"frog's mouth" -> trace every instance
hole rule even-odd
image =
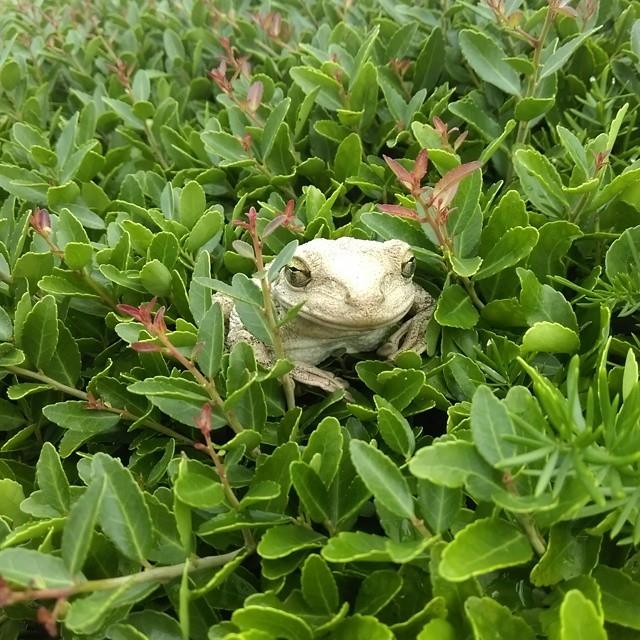
[[[296,319],[305,321],[323,327],[343,331],[359,332],[373,330],[391,326],[400,322],[407,314],[410,310],[412,305],[408,305],[395,314],[382,318],[378,317],[375,319],[363,317],[355,315],[349,317],[345,316],[341,318],[323,316],[309,312],[303,306],[296,315]]]

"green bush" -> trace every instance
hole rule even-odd
[[[636,327],[640,317],[640,1],[598,0],[374,1],[86,0],[5,0],[0,17],[0,431],[0,638],[62,637],[120,640],[238,639],[435,640],[640,638],[640,391]],[[248,329],[279,344],[263,261],[276,259],[270,275],[286,264],[299,241],[346,236],[403,240],[411,244],[418,262],[416,278],[438,301],[425,335],[426,353],[403,352],[390,362],[367,355],[332,360],[324,366],[350,382],[350,395],[306,389],[293,398],[285,352],[271,369],[259,366],[246,342],[224,350],[222,318],[213,290],[235,295]],[[262,291],[247,277],[257,273]]]

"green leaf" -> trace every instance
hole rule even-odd
[[[196,223],[202,216],[206,207],[206,199],[204,190],[198,182],[191,180],[181,190],[179,204],[180,220],[188,229],[192,229]]]
[[[640,611],[637,604],[640,600],[640,583],[636,582],[626,573],[620,570],[601,564],[594,570],[593,575],[597,582],[602,596],[602,605],[605,620],[631,629],[640,630]]]
[[[298,240],[292,240],[280,250],[276,257],[269,263],[268,270],[268,276],[269,282],[275,282],[282,268],[288,264],[289,264],[295,253],[298,247]]]
[[[21,82],[22,72],[20,66],[15,60],[8,58],[0,68],[0,84],[8,91],[12,91]]]
[[[92,460],[93,478],[99,480],[104,478],[105,486],[99,517],[99,522],[103,531],[124,555],[141,563],[145,561],[152,542],[152,525],[149,511],[141,490],[131,474],[119,461],[103,453],[97,453]]]
[[[605,630],[602,619],[596,610],[594,604],[577,589],[572,589],[566,593],[560,608],[560,640],[607,640],[608,636]]]
[[[523,190],[531,203],[545,213],[553,217],[561,217],[566,210],[568,204],[562,188],[562,181],[557,171],[548,158],[532,148],[520,148],[515,151],[513,156],[514,168],[519,178]]]
[[[343,452],[343,436],[339,421],[334,417],[330,416],[323,419],[311,434],[303,453],[303,461],[310,464],[315,459],[319,458],[319,464],[315,466],[315,470],[327,488],[331,485],[338,472]]]
[[[551,586],[563,580],[569,580],[583,574],[588,575],[597,564],[601,541],[600,538],[577,531],[570,524],[561,522],[554,525],[550,532],[546,551],[531,571],[531,582],[537,586]]]
[[[215,476],[213,469],[201,463],[183,458],[180,462],[177,478],[174,485],[175,496],[183,503],[197,509],[210,509],[221,505],[225,498],[224,488]]]
[[[335,178],[339,181],[344,182],[347,178],[358,175],[360,167],[363,150],[362,143],[358,134],[354,132],[348,135],[339,145],[336,154],[334,162],[334,170]]]
[[[415,519],[413,499],[406,481],[398,468],[389,457],[371,445],[359,440],[351,440],[349,447],[352,461],[358,474],[374,497],[386,508],[396,515],[410,519]]]
[[[308,528],[292,524],[273,527],[267,531],[260,541],[257,549],[258,553],[262,558],[269,559],[274,559],[283,558],[297,551],[321,546],[325,538],[320,534]]]
[[[566,353],[570,354],[576,352],[580,347],[580,340],[575,331],[557,323],[544,321],[535,323],[523,336],[522,345],[522,351],[527,352]]]
[[[474,443],[482,456],[490,464],[496,466],[503,460],[515,456],[519,449],[510,438],[516,435],[516,431],[506,408],[502,402],[496,398],[490,388],[486,386],[480,386],[477,390],[473,398],[471,410],[471,430]]]
[[[231,619],[235,626],[243,630],[259,629],[268,633],[269,637],[280,638],[287,640],[312,640],[313,636],[311,628],[303,619],[289,612],[265,606],[251,605],[233,612]]]
[[[440,53],[444,50],[445,46],[444,36],[440,27],[435,27],[425,41],[424,45],[417,57],[415,63],[413,82],[414,92],[422,88],[430,91],[435,87],[444,67],[444,61]]]
[[[364,616],[356,613],[340,623],[332,635],[333,640],[394,640],[395,637],[392,631],[388,627],[373,616]]]
[[[408,422],[400,412],[389,402],[380,396],[375,395],[374,399],[377,409],[378,428],[382,437],[387,445],[394,451],[402,455],[407,459],[413,454],[415,447],[415,437]]]
[[[555,103],[555,97],[548,98],[523,97],[517,104],[514,111],[515,118],[519,121],[527,122],[541,116],[551,109]]]
[[[278,131],[285,118],[291,103],[291,98],[286,98],[278,102],[267,119],[264,126],[261,144],[262,157],[267,158],[270,154],[275,142]]]
[[[557,125],[556,128],[560,141],[576,166],[580,168],[585,177],[589,175],[590,171],[590,167],[585,148],[575,134],[561,125]]]
[[[178,258],[180,249],[178,241],[173,233],[165,232],[161,232],[154,235],[148,249],[147,256],[148,261],[156,260],[163,264],[168,269],[172,269],[175,265]]]
[[[418,478],[429,480],[435,484],[452,488],[456,488],[473,483],[473,493],[482,495],[487,499],[491,499],[494,492],[501,487],[496,478],[496,474],[479,454],[473,444],[463,441],[439,442],[419,450],[409,464],[409,471]]]
[[[68,480],[64,471],[57,452],[54,446],[50,442],[45,442],[42,447],[36,468],[36,476],[38,485],[43,492],[50,505],[63,515],[68,512],[70,503],[70,493]]]
[[[516,638],[520,640],[535,640],[536,635],[530,626],[520,617],[513,614],[507,607],[488,597],[481,598],[473,596],[466,600],[464,607],[466,613],[471,622],[475,640],[512,640]]]
[[[440,566],[440,574],[447,580],[454,582],[464,581],[474,576],[488,573],[502,568],[524,564],[530,560],[533,553],[527,537],[517,528],[503,520],[491,518],[485,518],[473,522],[457,533],[454,539],[444,550]]]
[[[26,316],[22,333],[22,348],[29,359],[35,367],[42,368],[51,360],[55,352],[58,340],[58,318],[57,307],[54,296],[46,295],[35,304]]]
[[[146,290],[155,296],[167,296],[171,292],[172,278],[171,272],[163,263],[156,259],[147,262],[139,273],[140,281]]]
[[[467,62],[482,80],[496,86],[508,94],[519,95],[521,91],[520,80],[518,74],[510,64],[504,60],[505,54],[492,38],[477,31],[469,29],[463,29],[459,34],[459,41],[462,52]]]
[[[367,615],[375,615],[388,604],[389,604],[402,588],[402,578],[396,571],[385,569],[374,571],[365,577],[360,586],[355,604],[355,611],[360,614]]]
[[[128,610],[134,603],[143,600],[159,587],[158,583],[151,582],[139,584],[124,584],[112,590],[95,592],[88,596],[76,599],[72,603],[66,613],[65,620],[65,626],[70,630],[81,635],[96,634],[105,622],[114,611]],[[173,635],[170,640],[178,640]]]
[[[272,341],[271,332],[261,309],[263,304],[262,295],[257,285],[244,274],[238,273],[233,276],[232,283],[233,290],[237,295],[242,297],[242,299],[236,299],[236,309],[241,320],[246,329],[262,342],[271,345]],[[249,303],[242,300],[249,300]]]
[[[0,551],[0,574],[7,582],[24,587],[31,587],[37,589],[51,588],[52,589],[69,587],[73,585],[74,579],[60,558],[31,549],[21,548],[11,548]]]
[[[211,274],[210,261],[210,254],[206,251],[201,251],[198,255],[195,265],[191,282],[190,282],[188,295],[189,301],[189,308],[196,323],[199,324],[212,303],[212,296],[209,288],[199,283],[198,278],[210,278]]]
[[[225,340],[224,331],[224,320],[220,304],[216,303],[210,306],[199,324],[196,349],[197,351],[196,360],[201,370],[207,377],[212,378],[217,374],[221,367]]]
[[[43,410],[43,413],[48,420],[66,429],[83,432],[91,434],[95,434],[110,430],[117,425],[120,420],[120,416],[116,413],[100,410],[88,409],[85,401],[67,401],[46,406]]]
[[[583,32],[573,38],[560,47],[547,58],[542,66],[539,76],[541,80],[561,69],[575,51],[580,47],[582,43],[594,33],[598,29],[592,29]]]
[[[486,518],[473,522],[457,533],[453,541],[448,544],[443,553],[439,572],[446,581],[458,582],[502,568],[516,566],[528,562],[533,554],[527,538],[519,529],[505,521],[492,518]]]
[[[292,483],[310,519],[315,522],[322,523],[330,522],[331,519],[329,513],[331,506],[331,502],[328,492],[318,474],[307,464],[301,461],[297,461],[292,463],[290,470]]]
[[[483,262],[481,267],[474,276],[474,280],[481,280],[495,275],[501,271],[516,264],[528,256],[537,242],[539,235],[537,230],[532,227],[514,227],[507,230],[483,258]]]
[[[445,326],[463,329],[469,329],[475,326],[479,319],[479,314],[465,290],[460,285],[454,284],[446,287],[439,298],[435,312],[435,318],[441,326]]]
[[[308,556],[302,568],[301,579],[301,584],[303,597],[310,608],[314,611],[323,614],[330,614],[337,610],[339,605],[339,598],[337,585],[331,571],[322,557],[318,555],[313,554]]]
[[[8,341],[12,339],[13,335],[13,325],[11,319],[8,314],[4,309],[5,308],[0,307],[0,341]]]
[[[462,501],[462,493],[460,489],[439,485],[425,479],[419,479],[417,485],[417,500],[420,513],[427,523],[430,529],[436,533],[443,533],[449,529],[460,510]]]
[[[327,561],[335,563],[355,562],[359,561],[382,562],[388,561],[389,557],[386,545],[387,539],[381,536],[358,531],[354,532],[341,532],[336,536],[331,537],[322,551],[322,555]]]
[[[337,81],[315,68],[306,66],[296,66],[291,68],[289,72],[295,83],[307,94],[317,89],[318,92],[316,100],[317,104],[327,109],[334,111],[343,107],[343,102],[341,97],[342,87]]]
[[[218,156],[224,160],[231,163],[249,159],[248,153],[244,148],[240,139],[222,131],[204,131],[201,135],[202,142],[213,154]]]
[[[63,532],[61,547],[62,557],[65,565],[72,575],[76,575],[82,568],[87,557],[92,542],[94,530],[96,525],[102,504],[102,500],[106,490],[106,479],[102,477],[91,482],[83,494],[73,505],[66,525]]]
[[[617,275],[629,272],[637,273],[640,268],[640,252],[638,248],[640,245],[640,226],[636,226],[625,230],[611,245],[606,253],[605,262],[605,272],[610,282],[613,282]]]

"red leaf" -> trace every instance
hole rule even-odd
[[[413,219],[420,219],[416,211],[410,209],[400,205],[386,204],[382,204],[377,206],[382,212],[388,213],[392,215],[396,215]]]
[[[412,173],[407,170],[394,159],[384,155],[382,156],[389,167],[399,180],[407,189],[411,189],[413,185],[413,177]]]
[[[135,342],[131,344],[131,348],[135,351],[144,353],[145,352],[160,352],[164,349],[159,345],[155,344],[151,342]]]
[[[462,180],[468,175],[483,165],[478,161],[473,161],[459,166],[446,173],[434,187],[430,197],[431,202],[439,208],[447,207],[453,199]]]
[[[413,171],[413,175],[417,184],[419,185],[426,174],[428,167],[428,153],[426,149],[421,149],[417,157],[416,158]]]

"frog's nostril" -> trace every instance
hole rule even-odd
[[[380,290],[371,289],[364,291],[349,290],[345,292],[345,300],[348,305],[353,307],[374,306],[382,304],[385,298],[384,293]]]

